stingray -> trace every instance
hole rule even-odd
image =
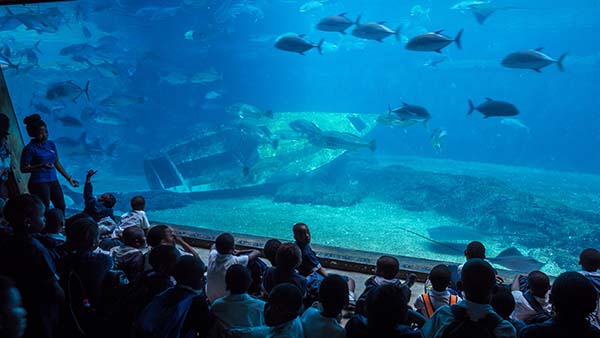
[[[535,270],[539,270],[546,263],[539,262],[534,258],[529,256],[525,256],[517,249],[511,246],[510,248],[503,250],[499,255],[494,258],[488,258],[489,261],[495,264],[501,265],[507,268],[515,271],[524,272],[530,272]]]

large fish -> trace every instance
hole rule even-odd
[[[392,109],[389,105],[388,108],[388,114],[393,115],[399,118],[403,122],[412,122],[412,124],[419,123],[423,123],[427,128],[427,122],[431,119],[431,115],[429,113],[424,107],[413,105],[403,102],[403,105],[400,107]]]
[[[375,140],[365,143],[359,136],[349,133],[333,131],[325,131],[311,138],[310,141],[313,145],[324,148],[332,149],[336,149],[355,150],[362,148],[368,148],[372,151],[375,151],[376,147],[376,142]]]
[[[80,120],[72,116],[68,115],[65,115],[61,116],[57,116],[54,118],[62,124],[62,125],[66,127],[79,128],[83,127],[83,125]]]
[[[416,51],[433,51],[441,54],[441,50],[453,42],[455,42],[458,48],[462,50],[461,40],[463,29],[461,29],[458,33],[454,39],[442,34],[443,30],[436,31],[423,34],[416,36],[409,40],[406,46],[406,49]]]
[[[505,57],[501,63],[503,67],[525,69],[531,69],[537,72],[541,72],[541,69],[553,63],[557,64],[558,68],[561,72],[564,71],[563,62],[568,53],[563,54],[556,60],[547,55],[542,52],[543,47],[539,47],[541,48],[519,51],[512,53]]]
[[[325,39],[321,39],[316,45],[305,38],[306,34],[295,35],[297,34],[289,34],[282,36],[278,37],[275,44],[275,47],[281,50],[298,53],[302,55],[307,51],[316,48],[322,56],[322,45]]]
[[[84,89],[77,85],[72,81],[64,81],[66,82],[61,82],[50,85],[46,93],[46,98],[49,100],[57,100],[67,98],[71,99],[74,103],[84,92],[89,102],[90,99],[89,94],[89,86],[90,82],[87,81]]]
[[[303,134],[309,138],[316,136],[322,133],[322,130],[312,122],[305,119],[299,119],[293,121],[289,123],[290,128],[298,133]]]
[[[469,11],[473,13],[476,19],[479,24],[483,24],[490,15],[499,10],[518,9],[517,7],[509,6],[497,6],[493,4],[489,1],[477,1],[468,0],[457,3],[450,8],[464,12]]]
[[[129,122],[121,116],[121,115],[111,111],[101,111],[103,112],[94,113],[92,116],[93,121],[97,123],[106,125],[115,126],[121,126],[125,125]]]
[[[513,247],[504,250],[497,256],[493,258],[488,258],[489,261],[495,264],[498,264],[515,271],[524,272],[528,272],[538,270],[545,264],[536,260],[535,258],[529,256],[525,256],[517,249]]]
[[[330,32],[338,32],[344,34],[346,29],[352,26],[354,22],[346,17],[346,13],[342,13],[340,14],[326,17],[319,22],[316,27],[318,30]]]
[[[485,118],[497,116],[514,116],[519,114],[519,110],[512,104],[507,102],[494,100],[490,98],[486,98],[486,101],[476,107],[471,100],[468,100],[469,105],[469,109],[468,116],[475,110],[477,110],[483,114]]]
[[[376,22],[370,22],[362,24],[360,22],[361,16],[359,15],[355,21],[356,26],[352,32],[352,36],[353,35],[360,38],[374,40],[381,42],[385,38],[392,35],[396,36],[396,40],[400,40],[400,27],[398,27],[396,31],[392,30],[384,25],[386,21]]]
[[[244,103],[236,103],[227,107],[226,110],[227,112],[237,116],[241,119],[256,119],[269,118],[273,118],[273,112],[270,110],[263,110],[253,105]]]

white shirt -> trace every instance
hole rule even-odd
[[[516,290],[511,292],[515,300],[515,309],[510,317],[511,319],[524,321],[532,317],[538,313],[529,303],[521,291]],[[552,307],[549,302],[548,297],[542,298],[534,296],[534,298],[542,307],[546,312],[551,313]]]
[[[326,317],[322,315],[318,309],[314,307],[311,307],[305,311],[301,318],[304,334],[306,338],[345,338],[346,334],[345,330],[338,322],[335,318]]]
[[[451,293],[447,290],[443,291],[435,291],[433,289],[427,292],[430,298],[434,312],[439,308],[444,305],[449,305],[450,301],[450,297]],[[423,295],[419,295],[414,304],[414,307],[422,314],[427,318],[429,318],[427,314],[426,307],[424,302]],[[462,301],[461,297],[457,296],[457,303]]]
[[[119,224],[115,229],[112,235],[114,237],[116,237],[126,229],[133,226],[138,226],[144,230],[148,230],[150,226],[145,211],[141,210],[133,210],[126,213],[121,216]]]
[[[225,275],[227,270],[231,265],[238,264],[245,266],[248,264],[248,256],[234,256],[231,254],[219,254],[213,245],[213,247],[209,253],[207,271],[207,280],[206,293],[208,298],[211,303],[217,299],[227,295],[225,280]]]

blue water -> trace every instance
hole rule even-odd
[[[234,103],[243,102],[274,111],[309,111],[367,113],[385,113],[389,105],[398,106],[405,102],[426,107],[431,114],[430,129],[444,128],[448,133],[440,153],[432,149],[427,131],[420,124],[405,129],[377,126],[367,138],[377,140],[378,148],[374,156],[391,155],[425,157],[490,163],[596,174],[600,171],[600,121],[598,88],[600,73],[600,4],[596,1],[498,1],[498,5],[518,8],[496,12],[481,26],[471,13],[449,9],[458,1],[324,1],[312,11],[299,12],[305,0],[267,1],[234,0],[143,1],[114,1],[61,3],[12,8],[15,14],[57,7],[64,13],[56,33],[39,33],[19,27],[0,32],[0,40],[15,50],[15,41],[28,48],[40,40],[39,66],[17,73],[4,67],[15,109],[20,118],[34,112],[29,104],[33,96],[50,106],[65,105],[58,114],[79,117],[85,107],[104,110],[99,100],[116,93],[144,97],[143,103],[112,110],[126,121],[123,126],[108,126],[84,119],[82,128],[65,127],[51,116],[42,116],[48,123],[52,139],[63,135],[75,138],[85,131],[89,141],[97,139],[103,147],[119,140],[115,157],[99,156],[89,159],[80,154],[62,157],[63,163],[81,177],[90,162],[111,174],[143,178],[143,157],[196,132],[194,124],[205,128],[230,122],[224,108]],[[390,28],[402,27],[402,43],[390,37],[381,42],[363,40],[352,36],[318,31],[314,27],[322,17],[342,13],[353,19],[361,13],[363,21],[385,21]],[[103,59],[116,65],[121,74],[110,78],[101,77],[97,71],[60,54],[62,47],[86,42],[97,47],[99,37],[115,36],[122,44],[92,63],[99,64]],[[501,67],[500,62],[510,52],[539,47],[554,59],[568,51],[563,73],[553,64],[540,72]],[[487,97],[514,103],[522,113],[517,117],[530,131],[501,124],[499,118],[484,119],[478,111],[467,117],[468,99],[480,104]],[[464,28],[461,51],[452,43],[440,54],[408,51],[404,47],[406,40],[419,33],[441,30],[451,37]],[[276,37],[287,32],[305,34],[313,43],[325,38],[323,56],[311,49],[304,56],[279,50],[273,47]],[[91,102],[82,96],[77,101],[49,102],[43,99],[49,83],[69,80],[83,87],[89,79]],[[192,74],[211,70],[223,78],[206,84],[170,84],[159,79],[173,73]],[[425,63],[443,57],[448,58],[436,67],[426,67]],[[218,91],[222,96],[213,100],[204,99],[209,91]],[[410,16],[416,5],[429,14]],[[194,40],[186,40],[183,35],[192,29],[197,35]],[[91,38],[84,37],[82,26],[90,30]],[[135,15],[145,9],[150,15]]]

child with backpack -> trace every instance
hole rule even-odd
[[[519,273],[515,278],[511,286],[512,293],[516,304],[515,309],[511,315],[512,319],[524,321],[527,324],[544,322],[552,317],[551,312],[552,307],[549,302],[548,293],[551,287],[549,277],[544,273],[540,271],[532,271],[527,276],[527,291],[524,292],[520,291],[521,287],[521,277],[525,276]]]
[[[414,304],[415,308],[428,319],[429,319],[438,308],[444,305],[454,305],[462,300],[459,296],[451,293],[448,288],[450,284],[451,274],[448,266],[441,264],[434,267],[429,274],[429,281],[431,282],[432,288],[418,297]]]
[[[464,265],[461,272],[461,279],[464,295],[466,299],[455,305],[449,306],[445,305],[439,308],[422,328],[423,338],[460,338],[471,337],[484,338],[488,337],[499,338],[516,338],[515,328],[507,321],[501,318],[493,309],[490,304],[492,291],[496,285],[496,273],[490,264],[481,259],[475,258],[468,260]]]

